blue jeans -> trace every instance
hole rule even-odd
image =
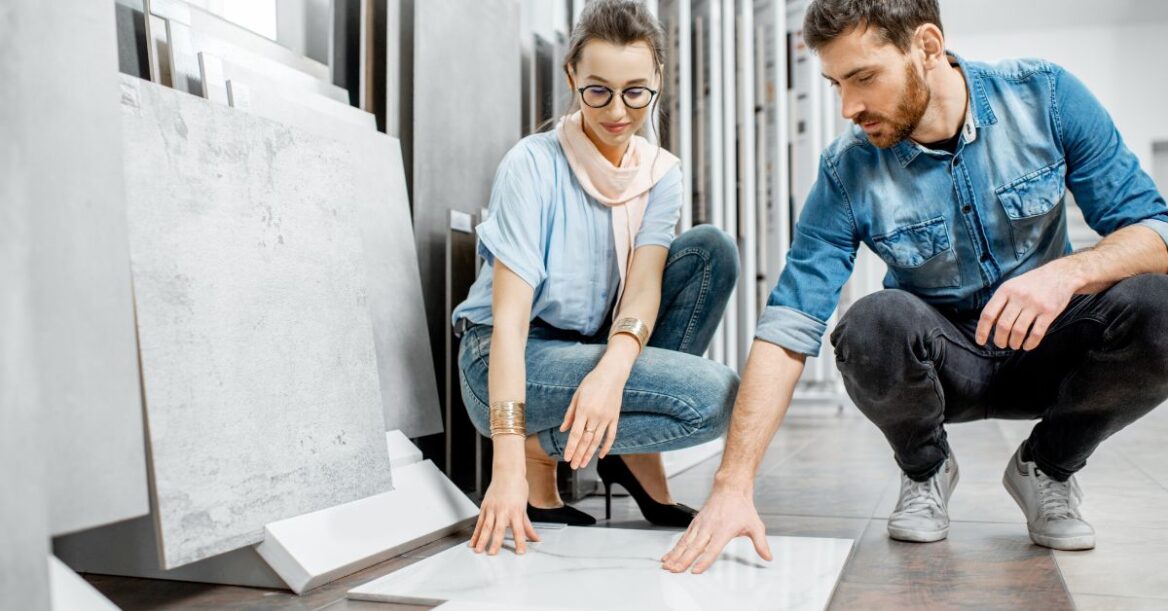
[[[624,389],[618,433],[610,453],[652,453],[683,448],[715,439],[725,432],[740,380],[731,369],[702,357],[709,345],[738,278],[738,256],[736,246],[726,233],[709,226],[700,226],[683,233],[672,243],[664,271],[660,311],[650,341],[635,363]],[[606,349],[608,328],[590,336],[554,328],[537,320],[532,323],[526,347],[526,419],[528,435],[537,435],[543,449],[552,457],[562,457],[569,433],[558,431],[577,387],[599,362]],[[474,426],[485,436],[489,436],[488,368],[493,326],[476,324],[465,331],[459,349],[462,397]]]

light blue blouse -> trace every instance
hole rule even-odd
[[[464,318],[479,324],[492,324],[493,263],[497,257],[535,290],[531,316],[558,328],[593,335],[600,329],[612,307],[619,284],[610,209],[585,193],[572,172],[554,130],[525,137],[507,153],[496,172],[486,220],[477,226],[478,252],[487,262],[465,300],[453,312],[452,323]],[[680,168],[674,168],[653,187],[634,247],[657,245],[669,248],[681,210],[683,183]]]

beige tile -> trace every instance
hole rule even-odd
[[[1136,598],[1113,596],[1078,594],[1073,594],[1073,599],[1078,611],[1161,611],[1168,608],[1168,599]]]
[[[1081,552],[1054,552],[1054,556],[1069,589],[1072,593],[1156,598],[1168,596],[1168,573],[1163,570],[1168,564],[1168,529],[1151,530],[1130,524],[1095,524],[1097,532],[1097,547],[1093,550]]]

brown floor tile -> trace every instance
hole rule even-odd
[[[1050,551],[1029,543],[1024,527],[982,523],[955,523],[947,540],[929,544],[902,543],[888,539],[885,521],[873,520],[869,525],[843,575],[837,597],[833,604],[834,608],[925,608],[1016,608],[1071,609],[1072,605]]]

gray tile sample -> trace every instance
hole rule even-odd
[[[261,88],[251,91],[247,111],[317,135],[333,138],[350,156],[357,192],[361,194],[353,210],[359,216],[368,273],[369,302],[378,359],[379,376],[387,430],[399,430],[411,438],[442,432],[443,428],[432,356],[427,335],[418,265],[399,140],[374,131],[369,113],[346,107],[342,114],[326,114],[283,101]],[[363,127],[351,123],[352,113],[362,114],[367,122]]]
[[[53,451],[47,453],[51,534],[62,534],[144,515],[149,511],[140,394],[120,145],[118,56],[115,15],[108,5],[70,1],[59,17],[72,34],[48,50],[38,51],[39,72],[45,77],[29,86],[36,114],[27,118],[27,124],[35,126],[35,146],[28,151],[31,167],[29,194],[36,204],[32,210],[34,299],[37,355],[47,439]]]
[[[164,570],[260,542],[264,524],[391,490],[360,229],[356,227],[359,198],[351,159],[340,143],[136,79],[124,77],[122,110],[131,255],[157,519]]]
[[[450,331],[450,321],[445,319],[444,257],[450,209],[475,214],[487,205],[494,174],[503,156],[521,138],[521,72],[519,18],[516,3],[505,0],[492,0],[469,3],[458,0],[428,0],[413,2],[413,54],[412,127],[409,135],[403,134],[405,147],[413,156],[405,164],[412,172],[411,191],[415,232],[431,345],[440,352]],[[484,120],[478,112],[468,112],[467,100],[474,100],[474,108],[492,109],[490,120]],[[391,88],[396,81],[391,73],[388,82]]]
[[[254,73],[258,73],[287,87],[301,90],[306,95],[320,95],[347,105],[350,97],[347,91],[339,87],[247,49],[230,43],[175,19],[164,19],[169,43],[169,58],[173,71],[174,88],[196,95],[203,95],[203,91],[198,54],[204,52],[217,56],[222,60],[231,62]]]

